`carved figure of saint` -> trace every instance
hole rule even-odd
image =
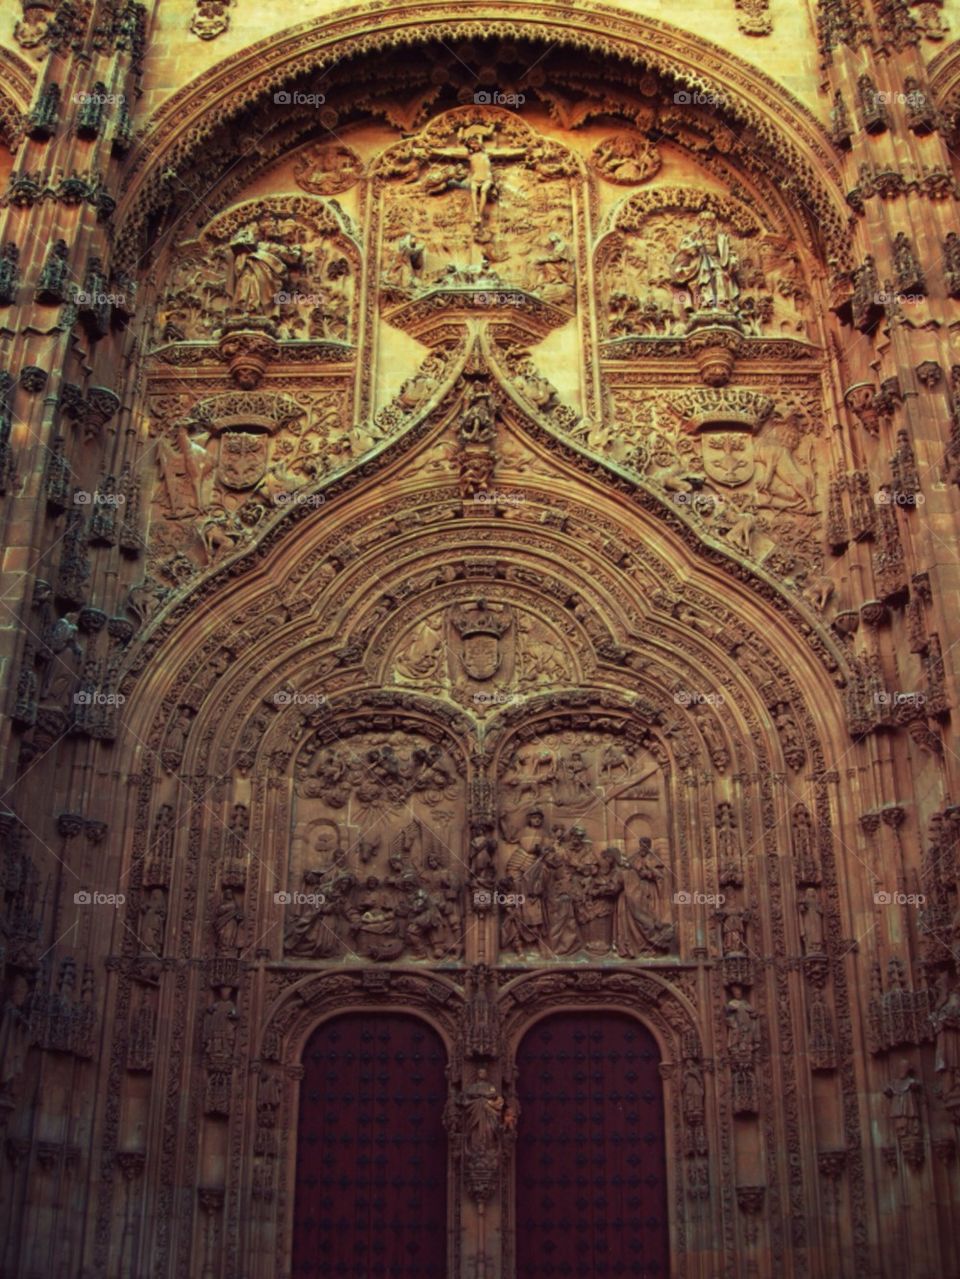
[[[673,925],[663,920],[663,887],[667,869],[653,848],[650,837],[640,837],[637,851],[624,870],[624,890],[617,903],[614,925],[614,942],[619,956],[629,958],[655,950],[668,950],[673,941],[675,930]]]
[[[517,838],[506,865],[507,880],[504,885],[506,891],[517,894],[519,902],[507,909],[502,918],[501,931],[503,945],[514,949],[519,956],[532,947],[543,947],[545,922],[543,898],[545,891],[547,869],[543,855],[547,846],[542,810],[535,809],[528,812],[526,825]]]
[[[942,974],[938,982],[938,1001],[932,1019],[936,1040],[935,1071],[943,1076],[943,1092],[945,1098],[960,1090],[960,984],[947,991],[947,974]]]
[[[469,861],[470,873],[477,886],[492,888],[496,878],[496,871],[494,858],[497,850],[497,842],[493,821],[474,823],[471,833]]]
[[[554,846],[547,848],[544,859],[547,871],[544,881],[544,901],[546,917],[546,941],[551,952],[556,955],[570,954],[580,948],[580,939],[574,905],[578,893],[571,856],[567,849],[559,842]]]
[[[45,667],[40,692],[41,699],[60,702],[71,692],[76,683],[84,652],[78,638],[79,630],[76,621],[77,613],[69,613],[55,621],[44,633],[40,657]]]
[[[681,1089],[682,1093],[684,1117],[688,1123],[703,1123],[704,1114],[705,1092],[701,1067],[697,1063],[691,1060],[684,1065]]]
[[[824,936],[823,911],[816,888],[807,887],[799,904],[801,937],[805,954],[811,955],[824,953]]]
[[[163,890],[155,887],[151,892],[141,908],[140,939],[141,949],[159,957],[163,944],[166,915],[166,902]]]
[[[751,1059],[760,1042],[759,1016],[744,996],[742,987],[735,984],[731,988],[731,996],[725,1007],[725,1018],[727,1029],[727,1048],[731,1057],[738,1060]]]
[[[498,1146],[503,1127],[504,1100],[493,1083],[488,1080],[486,1068],[479,1067],[476,1082],[464,1088],[461,1102],[464,1112],[463,1130],[467,1154],[475,1155],[488,1155],[495,1152]]]
[[[436,853],[431,852],[427,855],[422,877],[437,913],[430,939],[433,945],[435,957],[445,957],[459,951],[461,944],[461,923],[460,892],[451,875]]]
[[[258,239],[251,227],[242,230],[229,245],[232,257],[227,283],[234,309],[244,315],[272,317],[279,313],[288,267],[299,264],[302,255],[298,246],[291,247],[271,239]]]
[[[208,1061],[214,1064],[222,1063],[232,1065],[237,1030],[238,1012],[228,987],[218,988],[216,1000],[206,1010],[203,1039],[205,1051]]]
[[[890,1114],[898,1139],[919,1136],[921,1119],[920,1110],[920,1094],[923,1086],[906,1059],[901,1059],[897,1076],[884,1090],[886,1096],[891,1099]]]
[[[219,954],[235,956],[239,948],[239,936],[241,927],[245,917],[238,907],[234,890],[227,886],[223,891],[221,901],[216,910],[213,923],[213,928],[217,941],[217,950]]]
[[[553,231],[548,235],[545,247],[533,257],[532,265],[533,289],[542,295],[546,301],[557,302],[565,301],[569,296],[572,279],[572,257],[568,246],[563,236],[557,231]]]
[[[671,275],[674,282],[683,288],[683,307],[688,313],[713,310],[732,311],[739,296],[739,285],[737,277],[738,257],[731,245],[728,235],[718,229],[716,214],[706,210],[699,217],[695,229],[683,237],[671,265]]]
[[[726,912],[722,915],[722,945],[724,954],[746,954],[746,945],[747,927],[750,920],[750,912],[745,910]]]

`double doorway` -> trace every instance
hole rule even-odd
[[[585,1011],[554,1013],[535,1022],[521,1038],[516,1050],[511,1140],[502,1146],[498,1183],[504,1200],[495,1238],[484,1237],[482,1269],[492,1279],[665,1279],[669,1272],[666,1154],[660,1056],[654,1037],[644,1025],[624,1012]],[[447,1050],[438,1032],[424,1020],[409,1013],[344,1013],[320,1025],[306,1044],[300,1093],[291,1279],[473,1279],[479,1267],[470,1233],[478,1205],[462,1202],[464,1192],[451,1147]]]

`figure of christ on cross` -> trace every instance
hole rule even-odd
[[[521,159],[528,155],[527,148],[488,148],[486,144],[493,132],[490,126],[477,124],[463,128],[457,132],[462,145],[432,150],[437,158],[467,160],[470,197],[475,229],[481,228],[494,186],[493,160]]]

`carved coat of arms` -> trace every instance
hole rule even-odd
[[[755,468],[754,443],[751,433],[745,430],[727,431],[706,431],[702,436],[702,459],[703,469],[707,476],[715,482],[728,487],[736,487],[749,481],[753,476]]]
[[[265,474],[269,457],[270,435],[239,431],[226,431],[221,438],[218,471],[218,479],[228,489],[241,490],[253,487]]]
[[[485,682],[499,675],[509,677],[507,667],[512,665],[512,617],[507,612],[489,607],[485,600],[479,600],[474,606],[455,609],[450,616],[450,626],[455,642],[452,647],[457,656],[462,673],[474,681]]]

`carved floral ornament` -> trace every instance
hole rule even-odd
[[[842,201],[829,192],[839,188],[829,140],[805,109],[793,103],[790,131],[783,128],[783,88],[754,69],[693,36],[662,23],[602,7],[591,12],[590,27],[572,28],[567,15],[564,24],[553,28],[541,7],[515,4],[508,19],[492,19],[482,26],[481,36],[515,38],[529,17],[535,37],[557,47],[579,48],[583,53],[643,62],[652,70],[710,96],[731,114],[739,131],[746,125],[793,191],[815,209],[835,255],[848,256]],[[185,165],[206,137],[210,125],[200,122],[212,99],[219,100],[219,117],[225,121],[298,74],[306,74],[354,55],[408,45],[411,25],[419,40],[456,41],[462,33],[443,6],[409,4],[345,19],[339,17],[305,24],[263,42],[254,55],[236,54],[163,105],[148,136],[149,148],[134,155],[123,205],[120,256],[134,251],[139,231],[148,212],[165,198],[162,172]],[[259,76],[255,89],[236,87],[250,82],[241,69],[251,55],[257,57]],[[328,42],[331,26],[339,39],[333,49]],[[135,177],[143,166],[144,179]]]

